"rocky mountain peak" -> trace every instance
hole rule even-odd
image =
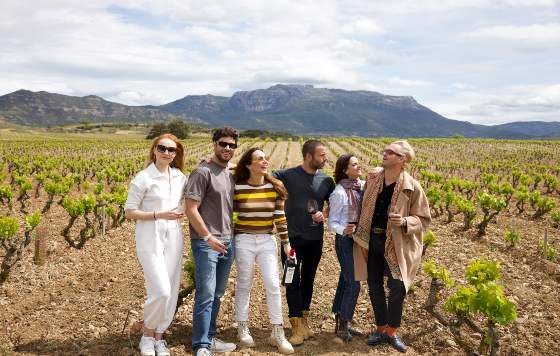
[[[250,112],[263,112],[277,109],[285,105],[291,100],[302,97],[305,95],[306,86],[296,85],[285,85],[279,84],[266,89],[259,89],[251,91],[240,91],[235,93],[230,99],[229,104],[232,109]]]

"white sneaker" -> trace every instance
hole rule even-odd
[[[238,324],[238,337],[240,345],[246,347],[253,347],[255,344],[250,332],[247,321],[239,321]]]
[[[155,341],[154,337],[142,336],[140,340],[139,347],[142,356],[155,356]]]
[[[212,352],[209,349],[205,348],[199,348],[196,353],[196,356],[212,356]]]
[[[158,356],[170,356],[170,352],[168,348],[167,349],[167,344],[165,340],[156,340],[155,343],[155,351],[157,355]]]
[[[235,350],[237,346],[233,343],[228,343],[221,340],[215,337],[214,337],[211,342],[211,346],[210,351],[213,352],[218,353],[231,352]]]
[[[294,350],[291,344],[285,337],[284,330],[282,325],[273,325],[271,335],[269,341],[271,345],[277,347],[279,352],[283,354],[293,354]]]

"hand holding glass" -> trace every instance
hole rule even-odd
[[[318,210],[318,204],[316,200],[314,199],[309,199],[307,202],[307,210],[308,214],[310,214],[312,221],[312,226],[317,226],[318,224],[313,220],[313,216]]]

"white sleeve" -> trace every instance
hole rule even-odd
[[[139,174],[130,182],[128,190],[128,194],[127,199],[124,206],[125,210],[134,210],[138,209],[145,195],[146,191],[146,186],[145,181],[141,175]]]
[[[340,235],[344,234],[343,230],[346,228],[346,218],[342,216],[344,208],[344,197],[335,190],[329,197],[329,218],[328,220],[329,230],[334,232]]]

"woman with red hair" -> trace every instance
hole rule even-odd
[[[182,202],[183,189],[187,179],[183,173],[185,156],[181,142],[173,134],[165,134],[154,139],[150,149],[147,167],[136,175],[129,185],[128,196],[125,206],[125,217],[136,220],[135,238],[137,255],[143,270],[147,295],[144,307],[144,328],[139,347],[142,355],[149,356],[165,356],[170,354],[162,335],[169,326],[173,318],[177,302],[182,266],[183,237],[181,222],[184,216],[184,209]]]

